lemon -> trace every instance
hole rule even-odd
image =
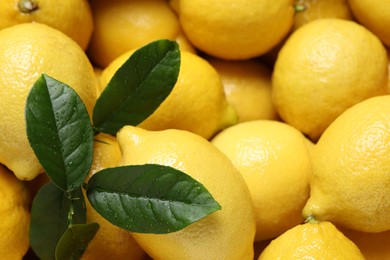
[[[191,46],[181,32],[180,24],[177,16],[167,1],[155,0],[114,0],[110,1],[100,0],[93,0],[91,4],[94,20],[94,29],[89,47],[87,52],[92,61],[103,68],[109,65],[113,60],[127,51],[139,48],[152,41],[160,39],[166,39],[175,40],[179,38],[179,42],[184,42],[186,47]]]
[[[390,259],[390,250],[389,246],[390,240],[390,230],[388,231],[377,233],[371,233],[352,230],[343,228],[339,228],[342,233],[347,237],[355,244],[356,244],[364,256],[366,260],[383,260]]]
[[[238,117],[238,122],[242,122],[261,119],[278,119],[277,114],[271,99],[271,70],[261,63],[253,60],[235,61],[231,61],[214,58],[207,58],[208,62],[216,69],[220,76],[224,87],[224,91],[228,102],[234,109],[237,113]]]
[[[304,10],[296,12],[294,18],[294,22],[293,31],[308,23],[312,21],[317,19],[330,18],[337,18],[349,20],[353,20],[352,14],[348,4],[348,0],[297,0],[297,5],[304,8]]]
[[[390,51],[388,48],[387,52],[388,56],[388,89],[387,87],[388,92],[386,93],[390,94]]]
[[[29,232],[30,214],[29,210],[30,200],[28,190],[23,182],[19,180],[8,170],[4,166],[0,165],[0,216],[1,220],[0,225],[0,246],[1,258],[6,259],[22,259],[29,247]]]
[[[183,31],[181,29],[177,35],[174,40],[177,42],[180,48],[180,50],[190,52],[196,54],[197,52],[197,51],[192,44],[193,43],[190,43],[187,37]]]
[[[298,224],[304,221],[301,214],[303,208],[309,196],[309,180],[311,173],[311,164],[305,137],[296,129],[282,122],[267,120],[255,120],[234,125],[219,133],[210,141],[230,159],[235,167],[240,171],[250,190],[256,215],[256,241],[274,238]]]
[[[305,217],[312,216],[316,219],[330,221],[342,227],[367,232],[382,232],[390,229],[390,219],[389,215],[390,205],[390,192],[389,188],[390,178],[389,174],[390,170],[390,95],[374,97],[361,102],[350,108],[340,115],[326,130],[316,145],[312,154],[312,160],[313,174],[310,182],[311,190],[310,198],[304,208],[303,213]]]
[[[85,104],[90,114],[96,100],[96,81],[92,65],[83,51],[73,40],[61,32],[46,25],[38,23],[23,23],[0,30],[0,79],[0,108],[2,115],[0,126],[0,162],[9,168],[19,179],[30,180],[43,171],[33,151],[30,147],[27,139],[24,113],[27,96],[32,86],[43,72],[71,86],[79,95]]]
[[[171,129],[162,131],[149,131],[138,127],[126,126],[118,132],[117,137],[122,154],[121,164],[126,165],[135,165],[151,163],[169,166],[185,172],[204,185],[211,194],[221,205],[222,209],[202,219],[179,231],[167,234],[149,234],[133,233],[134,238],[147,253],[154,259],[237,259],[241,260],[248,259],[253,259],[253,245],[255,233],[255,222],[253,208],[250,193],[241,175],[226,156],[209,142],[200,136],[187,131]]]
[[[92,208],[88,200],[86,200],[87,216],[87,223],[95,222],[99,224],[100,228],[88,245],[81,259],[86,260],[90,259],[95,260],[115,259],[116,260],[124,259],[133,260],[139,260],[144,259],[146,255],[134,239],[131,233],[110,223]],[[93,149],[94,154],[93,161],[90,173],[90,176],[97,172],[106,168],[118,166],[121,158],[121,152],[115,137],[100,133],[99,135],[95,136],[94,148]]]
[[[64,1],[38,0],[14,0],[10,1],[0,1],[0,30],[17,24],[35,22],[46,24],[66,34],[79,44],[82,49],[85,50],[89,42],[93,28],[93,18],[89,3],[87,0],[70,0]]]
[[[294,32],[288,39],[280,51],[274,68],[272,82],[272,99],[282,120],[295,127],[308,136],[312,141],[316,141],[333,120],[346,109],[359,102],[370,97],[386,93],[388,72],[388,63],[385,48],[377,37],[365,28],[355,22],[341,19],[331,18],[312,21]]]
[[[162,103],[153,114],[149,116],[146,120],[139,124],[140,127],[150,130],[179,129],[190,131],[208,139],[217,132],[222,129],[237,122],[237,115],[233,108],[228,104],[224,91],[223,84],[217,71],[203,58],[190,52],[182,51],[180,70],[177,82],[169,96]],[[129,51],[116,59],[107,67],[103,71],[100,80],[101,86],[106,86],[119,67],[127,60],[134,51]]]
[[[357,246],[340,232],[331,222],[309,223],[298,225],[289,230],[271,242],[269,246],[267,246],[258,259],[260,260],[289,259],[297,259],[352,259],[356,260],[361,259],[365,259]]]
[[[250,0],[243,2],[228,0],[211,1],[205,0],[179,0],[178,4],[172,4],[178,6],[179,19],[183,29],[189,40],[196,48],[212,56],[224,59],[246,59],[256,57],[265,53],[281,41],[291,28],[293,24],[294,9],[293,0],[282,0],[278,1],[268,0]]]
[[[387,1],[375,0],[348,0],[348,2],[353,14],[357,21],[370,30],[381,39],[386,46],[390,47],[390,31],[388,30],[388,26],[390,23],[390,6]]]

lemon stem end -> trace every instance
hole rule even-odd
[[[309,215],[305,220],[304,223],[317,224],[318,224],[319,222],[321,222],[316,219],[315,218],[313,215]]]
[[[306,10],[306,6],[304,2],[305,1],[300,0],[296,0],[294,5],[294,9],[296,13],[299,12],[305,11]]]
[[[30,13],[38,9],[38,5],[32,0],[20,0],[18,4],[18,6],[19,10],[23,13]]]

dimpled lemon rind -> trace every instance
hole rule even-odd
[[[90,115],[96,100],[96,80],[92,66],[84,52],[77,43],[61,32],[46,25],[37,23],[23,23],[0,30],[0,79],[0,110],[2,114],[0,126],[0,162],[8,167],[19,179],[30,180],[43,171],[27,139],[25,120],[25,107],[28,94],[36,80],[44,73],[71,86],[82,99]]]
[[[173,167],[184,172],[204,185],[214,198],[221,205],[222,209],[215,212],[179,231],[167,234],[149,234],[133,233],[134,238],[147,253],[154,259],[235,259],[240,260],[253,259],[253,246],[255,231],[255,222],[253,208],[249,190],[240,174],[227,157],[208,141],[197,135],[187,131],[171,129],[162,131],[148,131],[138,127],[126,126],[119,131],[117,137],[122,153],[122,165],[136,165],[148,163],[160,164]]]
[[[311,180],[311,192],[310,197],[303,211],[305,217],[312,216],[316,219],[330,221],[342,227],[365,232],[382,232],[390,229],[390,218],[388,213],[390,209],[390,174],[390,95],[385,95],[368,99],[352,107],[339,116],[327,129],[316,145],[312,154],[313,176]]]

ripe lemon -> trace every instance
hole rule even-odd
[[[133,233],[134,238],[147,253],[154,259],[237,259],[241,260],[248,259],[253,259],[253,245],[255,233],[255,220],[250,193],[242,177],[226,156],[208,141],[197,135],[187,131],[173,129],[161,131],[149,131],[138,127],[126,126],[118,132],[117,137],[122,153],[122,165],[135,165],[149,163],[154,163],[173,167],[188,174],[198,181],[202,183],[219,203],[222,209],[209,215],[202,219],[179,231],[167,234],[149,234]]]
[[[385,48],[376,36],[362,26],[354,22],[340,19],[333,19],[329,18],[312,21],[294,32],[289,38],[281,49],[274,68],[272,82],[272,99],[281,118],[286,122],[299,129],[312,140],[316,141],[331,122],[347,108],[367,98],[386,93],[388,72],[388,63]]]
[[[185,34],[181,29],[180,31],[174,40],[177,42],[180,48],[180,50],[190,52],[196,54],[197,52],[197,51],[191,43],[190,43]]]
[[[0,79],[0,110],[2,114],[0,126],[0,162],[8,167],[19,179],[30,180],[43,171],[33,151],[30,147],[27,139],[24,113],[27,96],[32,86],[43,72],[71,86],[81,97],[90,113],[96,100],[96,81],[92,66],[82,49],[70,38],[61,32],[46,25],[37,23],[23,23],[6,28],[0,31]]]
[[[230,61],[214,58],[207,58],[208,62],[216,69],[220,76],[224,87],[224,91],[228,102],[235,110],[238,116],[238,122],[248,121],[262,119],[278,119],[277,114],[271,99],[271,70],[261,63],[252,60],[238,61]]]
[[[388,48],[387,52],[388,56],[388,90],[387,88],[388,92],[386,93],[390,94],[390,51]]]
[[[293,30],[295,30],[307,23],[317,19],[330,18],[337,18],[349,20],[353,19],[351,11],[348,4],[348,0],[300,0],[296,1],[298,6],[301,6],[304,10],[296,12],[294,19],[294,23]]]
[[[197,48],[206,53],[212,56],[225,59],[246,59],[262,55],[268,51],[284,38],[290,29],[293,23],[294,9],[293,0],[282,0],[278,1],[268,0],[251,0],[243,2],[228,0],[211,1],[205,0],[179,0],[178,7],[179,18],[183,29],[191,43]]]
[[[103,68],[107,66],[116,58],[127,51],[138,48],[152,41],[159,39],[167,39],[174,40],[180,35],[180,26],[178,18],[174,11],[170,7],[168,1],[154,0],[114,0],[110,1],[102,0],[93,0],[91,4],[94,20],[94,29],[88,51],[89,57],[98,65]]]
[[[364,256],[366,260],[383,260],[390,259],[390,246],[389,248],[390,240],[390,230],[388,231],[377,233],[371,233],[352,230],[343,228],[339,228],[339,230],[355,244],[356,244]]]
[[[6,259],[22,259],[29,247],[29,229],[30,215],[29,211],[30,199],[28,190],[22,181],[19,180],[8,170],[4,166],[0,165],[0,216],[1,220],[0,225],[0,246],[1,258]]]
[[[390,179],[390,95],[385,95],[368,99],[359,103],[342,113],[326,130],[316,145],[312,154],[313,175],[310,183],[311,187],[311,193],[303,212],[305,217],[312,216],[316,219],[330,221],[340,226],[360,231],[371,232],[382,232],[390,229],[390,191],[389,187]]]
[[[223,84],[218,73],[206,60],[195,54],[183,51],[182,50],[180,70],[177,82],[169,96],[163,102],[155,112],[138,126],[150,130],[162,130],[171,128],[178,129],[187,130],[202,136],[207,139],[213,135],[218,131],[237,122],[237,115],[233,108],[228,104],[224,93]],[[105,87],[119,67],[129,58],[133,51],[129,51],[116,59],[106,68],[104,69],[100,78],[100,85]]]
[[[89,3],[87,0],[72,0],[62,1],[40,0],[14,0],[10,1],[0,1],[0,30],[20,23],[38,22],[46,24],[66,34],[79,44],[82,49],[85,50],[89,42],[93,28],[93,18]]]
[[[331,222],[309,223],[298,225],[286,232],[271,242],[269,246],[267,246],[258,259],[260,260],[289,259],[352,259],[356,260],[361,259],[365,259],[357,246],[340,232]]]
[[[146,255],[134,239],[131,233],[110,223],[94,210],[88,201],[86,199],[87,217],[87,223],[93,222],[98,223],[100,227],[97,233],[88,245],[81,259],[85,260],[89,259],[94,260],[98,260],[113,259],[118,260],[122,259],[137,260],[144,259]],[[99,171],[106,168],[118,166],[121,158],[121,152],[115,137],[103,134],[100,134],[95,136],[94,149],[93,147],[94,154],[93,161],[90,173],[90,176]]]
[[[388,28],[390,21],[390,5],[388,1],[376,0],[348,0],[351,9],[353,14],[357,21],[370,30],[382,40],[384,44],[390,47],[390,32]]]
[[[274,238],[298,224],[304,221],[301,212],[309,196],[309,180],[311,173],[311,163],[305,137],[296,129],[282,122],[267,120],[255,120],[234,125],[219,133],[210,141],[230,159],[243,176],[250,190],[255,210],[257,230],[255,240],[259,241]]]

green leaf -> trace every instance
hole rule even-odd
[[[73,195],[74,199],[70,200],[65,192],[51,182],[46,184],[42,187],[34,198],[32,205],[31,214],[30,230],[29,234],[30,238],[30,244],[33,250],[38,257],[43,260],[55,258],[55,250],[58,242],[68,227],[71,218],[74,223],[85,223],[86,219],[86,212],[81,189],[75,190]],[[74,212],[76,213],[70,216],[68,212]]]
[[[89,242],[93,239],[99,228],[99,224],[95,223],[90,223],[88,224],[80,224],[70,225],[66,231],[61,238],[58,244],[55,252],[55,256],[57,260],[79,259],[82,255],[87,247]]]
[[[154,112],[170,93],[176,83],[180,67],[180,53],[178,45],[175,41],[163,40],[158,40],[147,45],[139,49],[119,68],[98,99],[94,108],[93,115],[93,124],[95,129],[101,132],[116,135],[117,131],[125,125],[137,125]]]
[[[93,131],[88,113],[83,102],[74,90],[65,84],[54,79],[47,75],[43,74],[36,82],[28,95],[25,113],[28,140],[39,161],[51,179],[57,186],[66,191],[74,189],[80,186],[89,172],[92,162],[93,140]]]
[[[167,233],[176,231],[181,229],[221,208],[204,186],[186,174],[169,166],[149,164],[145,165],[135,165],[112,168],[105,169],[93,175],[89,181],[87,188],[87,196],[91,204],[97,212],[113,224],[133,232],[148,233]]]

